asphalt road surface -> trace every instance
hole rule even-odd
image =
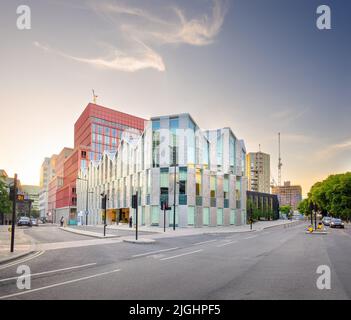
[[[41,255],[14,265],[0,266],[0,299],[150,299],[341,299],[351,299],[351,230],[330,230],[328,235],[310,235],[305,233],[305,225],[301,224],[290,228],[273,228],[258,232],[220,235],[202,235],[159,239],[153,244],[135,244],[122,242],[45,251]],[[29,265],[32,274],[30,290],[19,290],[16,285],[16,267],[21,264]],[[331,273],[331,289],[318,290],[316,283],[319,276],[316,269],[322,265],[329,266]],[[60,231],[62,237],[76,236],[60,230],[52,231],[52,235],[56,240]],[[39,239],[45,233],[40,228],[29,231]],[[82,242],[86,237],[78,236]]]

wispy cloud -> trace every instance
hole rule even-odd
[[[301,109],[289,108],[285,108],[277,111],[271,114],[271,118],[282,122],[286,124],[294,121],[300,118],[308,112],[310,108],[306,107],[308,108]]]
[[[114,50],[106,57],[93,58],[91,59],[73,56],[64,53],[57,50],[52,49],[49,47],[38,42],[34,42],[34,45],[42,49],[47,52],[52,52],[61,56],[78,62],[85,63],[89,64],[95,67],[115,70],[129,72],[133,72],[149,68],[153,68],[159,71],[165,71],[165,66],[161,56],[160,56],[154,51],[143,43],[139,43],[144,49],[140,52],[134,52],[133,55],[118,50]]]
[[[316,153],[316,158],[319,159],[329,159],[334,157],[338,155],[339,153],[344,152],[350,150],[351,152],[351,138],[348,139],[343,141],[339,143],[332,144],[324,148]]]
[[[36,46],[46,51],[51,51],[72,60],[98,67],[114,70],[129,72],[133,72],[145,69],[154,69],[160,71],[165,71],[166,67],[163,59],[160,53],[156,51],[156,48],[162,45],[173,44],[187,44],[197,46],[202,46],[209,45],[220,31],[224,21],[228,6],[227,0],[214,0],[209,14],[205,13],[197,17],[187,18],[186,13],[181,8],[175,7],[166,7],[157,14],[148,11],[142,8],[137,7],[127,6],[118,2],[98,2],[90,3],[90,8],[100,17],[113,24],[124,38],[128,44],[128,49],[118,48],[110,46],[110,51],[106,56],[90,58],[84,57],[79,57],[51,49],[46,45],[36,42]]]

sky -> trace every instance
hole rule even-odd
[[[332,174],[351,171],[351,114],[350,109],[351,87],[351,1],[339,0],[150,0],[115,0],[89,1],[43,0],[21,1],[5,0],[0,3],[0,166],[11,175],[17,172],[22,184],[38,184],[41,163],[45,157],[59,153],[64,146],[72,147],[74,123],[88,103],[92,101],[92,88],[98,95],[98,104],[148,119],[154,116],[186,112],[190,113],[200,127],[206,129],[230,126],[238,138],[244,139],[248,153],[260,149],[271,155],[271,175],[277,181],[278,145],[278,132],[281,132],[282,180],[302,185],[304,195],[314,183]],[[320,30],[316,27],[317,7],[323,4],[331,7],[331,30]],[[18,5],[28,5],[31,10],[31,30],[19,30],[16,25],[19,16],[16,12]]]

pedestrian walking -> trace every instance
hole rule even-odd
[[[64,217],[62,216],[60,220],[60,226],[63,227],[64,225]]]
[[[129,221],[129,226],[131,229],[133,224],[132,220],[132,216],[130,216]]]

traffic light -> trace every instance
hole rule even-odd
[[[107,205],[107,195],[104,195],[102,198],[101,207],[102,209],[106,209]]]
[[[132,208],[135,209],[137,208],[138,203],[137,199],[137,195],[132,195]]]
[[[9,198],[12,202],[13,201],[15,197],[14,186],[10,186],[10,189]],[[16,188],[16,199],[18,196],[18,188]]]

